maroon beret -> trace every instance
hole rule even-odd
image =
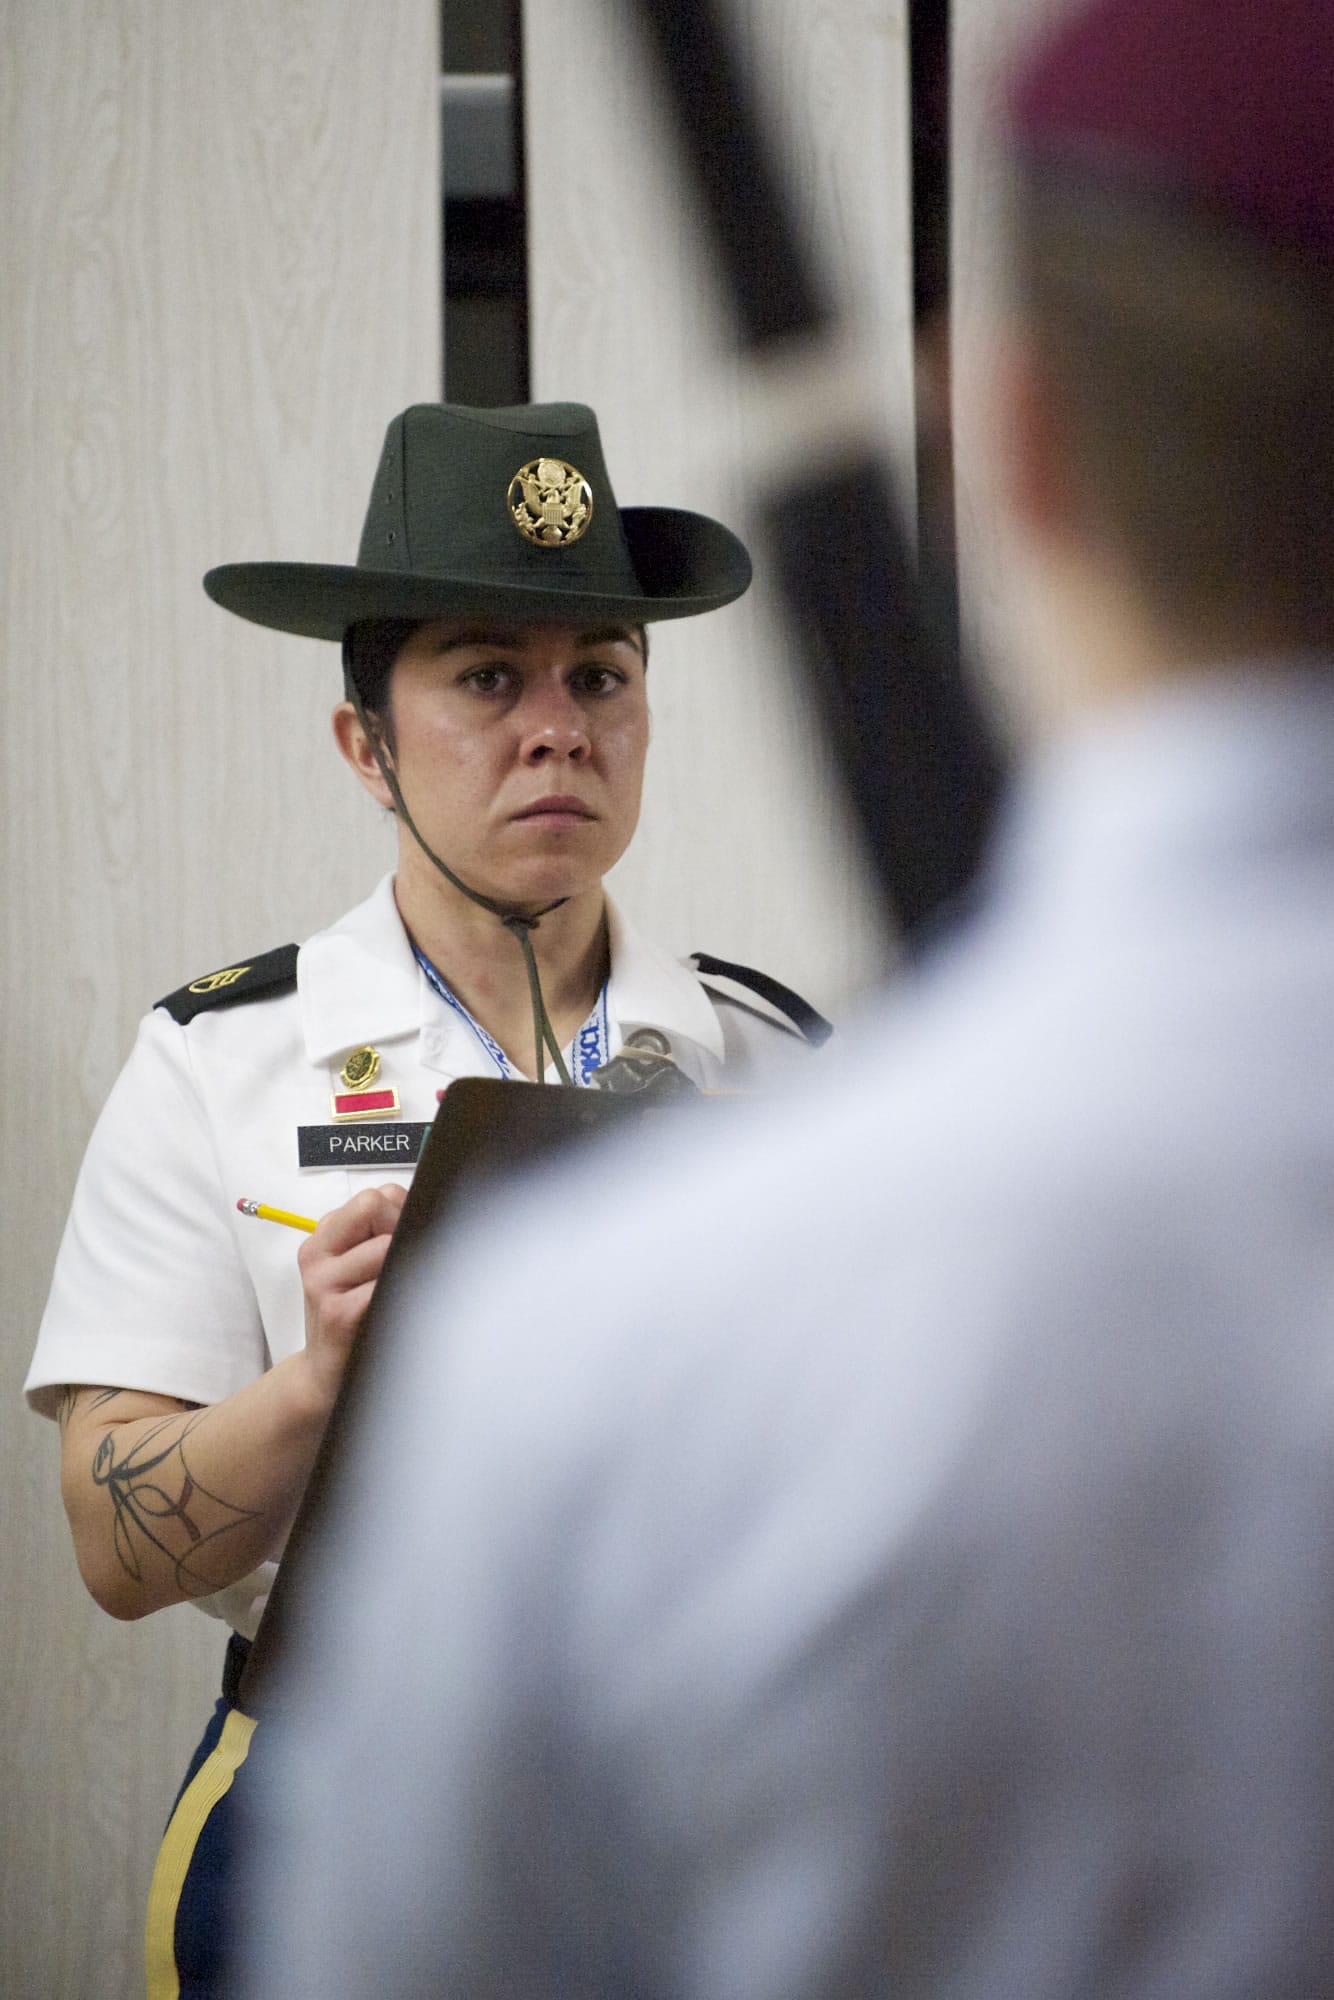
[[[1087,0],[1032,45],[1009,81],[1008,108],[1012,139],[1022,159],[1063,164],[1204,202],[1266,237],[1324,262],[1334,258],[1334,0]]]

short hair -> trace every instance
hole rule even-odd
[[[1123,556],[1147,607],[1170,631],[1191,641],[1236,646],[1329,647],[1334,629],[1334,283],[1291,252],[1267,245],[1228,220],[1140,190],[1125,190],[1063,169],[1021,168],[1013,208],[1014,275],[1020,302],[1051,372],[1072,443],[1074,473],[1093,518]]]
[[[358,621],[345,632],[343,653],[345,690],[350,697],[355,692],[367,714],[374,716],[386,741],[393,747],[392,717],[389,702],[389,685],[392,669],[403,647],[422,622],[418,619],[387,618]]]

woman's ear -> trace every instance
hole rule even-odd
[[[394,801],[379,766],[374,749],[356,709],[349,700],[338,702],[332,713],[332,730],[340,753],[370,796],[386,810],[394,811]],[[388,758],[389,754],[381,739],[382,752]]]
[[[1068,413],[1053,370],[1040,342],[1023,325],[1011,325],[995,343],[992,362],[990,416],[1004,503],[1031,541],[1048,548],[1078,536],[1085,526]]]

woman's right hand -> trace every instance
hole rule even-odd
[[[306,1353],[317,1368],[332,1401],[382,1267],[406,1196],[406,1188],[393,1183],[363,1190],[322,1218],[316,1230],[302,1243],[298,1255],[305,1299]]]

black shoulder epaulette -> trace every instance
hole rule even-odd
[[[833,1025],[803,998],[769,975],[744,965],[722,960],[703,953],[693,953],[691,961],[701,974],[725,978],[756,993],[778,1012],[787,1018],[804,1038],[814,1046],[821,1046],[833,1033]]]
[[[179,1024],[186,1024],[202,1011],[268,997],[293,989],[296,984],[297,944],[286,944],[248,960],[243,960],[198,978],[154,1004],[166,1010]]]

